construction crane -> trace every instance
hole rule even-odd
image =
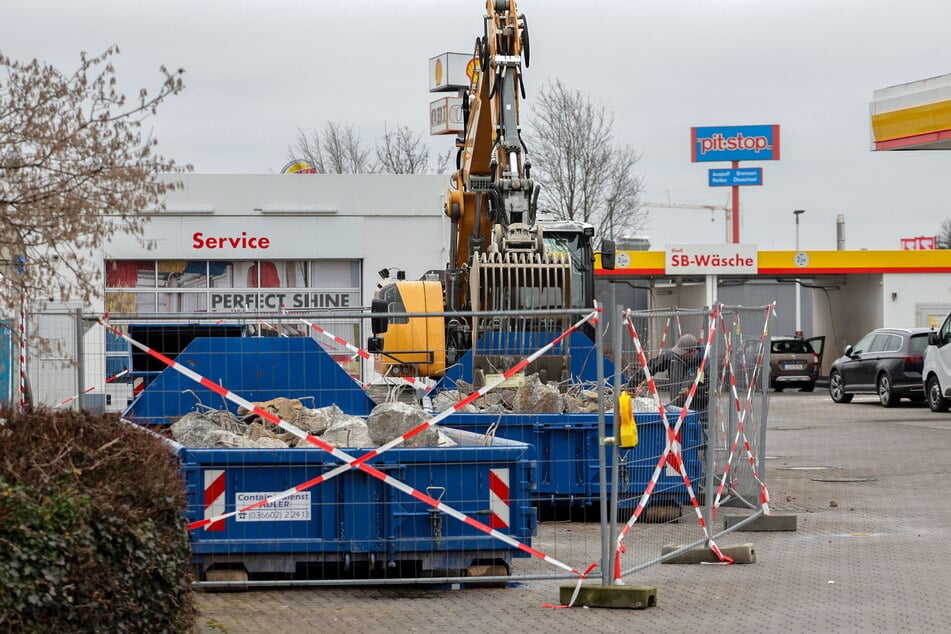
[[[712,212],[717,211],[723,211],[725,214],[725,242],[730,243],[732,235],[731,231],[732,221],[732,208],[728,205],[699,204],[687,203],[676,203],[669,201],[665,203],[655,202],[644,202],[640,204],[647,208],[663,208],[686,209],[706,209]]]

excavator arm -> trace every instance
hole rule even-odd
[[[481,377],[504,370],[516,360],[545,345],[570,325],[572,317],[569,313],[539,316],[541,311],[553,312],[592,306],[593,279],[592,226],[581,223],[540,219],[536,211],[539,188],[530,175],[530,164],[520,131],[520,105],[525,93],[521,71],[529,65],[529,42],[526,18],[517,12],[515,0],[487,0],[482,35],[476,39],[474,54],[480,65],[463,97],[464,132],[457,140],[457,169],[451,178],[444,211],[451,221],[450,256],[445,270],[431,271],[420,281],[397,280],[384,283],[374,303],[375,323],[368,349],[376,353],[377,370],[384,374],[438,377],[471,351],[473,383],[481,385]],[[544,379],[566,380],[570,359],[563,349],[534,360],[525,372],[538,372]],[[423,316],[388,322],[381,313],[409,312],[431,306],[434,288],[441,288],[445,313],[461,313],[437,321]]]
[[[529,42],[526,18],[518,13],[515,0],[487,0],[483,36],[476,39],[474,57],[479,60],[479,71],[464,98],[464,134],[457,139],[457,171],[452,177],[445,210],[453,224],[447,304],[456,309],[467,306],[465,276],[474,254],[488,250],[531,249],[537,246],[529,231],[534,224],[537,186],[530,177],[530,168],[519,128],[520,96],[524,96],[522,64],[528,65]]]

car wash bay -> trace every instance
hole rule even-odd
[[[751,272],[742,274],[692,273],[685,275],[671,274],[666,251],[619,251],[615,270],[605,270],[598,265],[596,272],[598,300],[604,304],[610,304],[612,283],[617,303],[639,310],[679,308],[698,308],[716,303],[745,306],[763,306],[775,301],[776,305],[770,328],[770,335],[793,335],[796,331],[796,284],[801,286],[798,323],[804,337],[825,337],[821,376],[827,376],[830,363],[866,333],[879,327],[937,327],[944,315],[951,311],[951,250],[907,251],[843,251],[757,251]]]

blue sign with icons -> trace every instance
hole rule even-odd
[[[708,182],[710,187],[721,186],[739,186],[762,185],[762,168],[746,168],[744,169],[712,169],[708,170]]]

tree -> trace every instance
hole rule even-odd
[[[289,148],[287,160],[305,160],[315,167],[318,173],[373,173],[404,174],[443,173],[447,171],[455,148],[450,148],[443,154],[438,155],[434,165],[430,159],[430,148],[422,141],[422,134],[414,132],[404,125],[397,125],[395,129],[385,128],[383,136],[375,147],[376,164],[370,161],[371,151],[364,146],[359,134],[352,125],[335,122],[327,122],[322,133],[315,130],[308,134],[298,127],[298,136],[294,145]]]
[[[440,174],[449,174],[451,171],[456,169],[455,164],[455,157],[457,153],[457,149],[454,144],[447,148],[445,152],[438,154],[432,169],[433,173]]]
[[[158,180],[158,173],[180,172],[191,167],[178,168],[174,162],[155,153],[157,142],[143,127],[163,101],[183,90],[183,70],[160,69],[162,80],[154,95],[141,88],[136,99],[128,101],[118,90],[112,57],[120,53],[116,46],[92,58],[82,52],[78,68],[68,74],[35,59],[25,64],[0,54],[0,211],[0,256],[4,263],[0,285],[0,299],[5,307],[16,306],[22,297],[47,301],[77,299],[86,304],[101,294],[102,267],[98,249],[118,230],[140,236],[145,222],[144,211],[161,207],[164,194],[179,184]]]
[[[425,173],[429,168],[429,148],[423,143],[421,133],[414,134],[407,126],[399,125],[394,129],[386,128],[381,142],[377,145],[376,152],[379,172],[394,174],[410,174]]]
[[[937,243],[936,247],[939,249],[951,249],[951,217],[944,219],[941,223],[937,237]]]
[[[289,148],[288,160],[305,160],[312,164],[319,173],[356,174],[369,173],[374,170],[370,160],[370,150],[364,146],[358,131],[351,125],[331,121],[327,122],[322,133],[315,129],[309,135],[299,128],[296,143]]]
[[[539,199],[540,208],[551,210],[561,219],[585,221],[595,226],[597,234],[604,238],[616,238],[624,234],[636,232],[646,224],[647,214],[640,206],[638,199],[644,185],[634,171],[640,157],[630,144],[616,144],[613,133],[614,117],[601,106],[596,106],[579,91],[570,90],[559,80],[544,83],[535,100],[528,125],[527,143],[533,168],[532,174],[541,187]]]

